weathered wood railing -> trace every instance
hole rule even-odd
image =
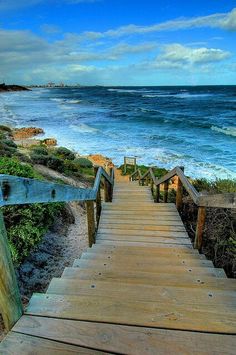
[[[154,201],[158,203],[160,200],[160,185],[164,184],[163,202],[168,202],[168,196],[169,180],[177,175],[176,202],[176,206],[178,210],[181,210],[183,203],[183,187],[188,193],[194,202],[198,207],[198,213],[196,230],[195,234],[194,247],[197,249],[201,249],[202,245],[202,241],[205,222],[206,216],[206,207],[217,208],[223,208],[236,209],[236,193],[232,193],[216,194],[211,195],[204,193],[198,192],[190,182],[185,175],[183,167],[176,167],[170,171],[164,176],[160,178],[155,178],[154,171],[151,167],[143,176],[138,168],[130,177],[130,180],[137,180],[138,176],[139,183],[149,185],[150,183],[154,197]]]
[[[96,221],[98,226],[101,212],[101,185],[103,177],[104,195],[105,202],[112,202],[114,178],[114,172],[111,168],[108,174],[102,167],[95,168],[96,177],[93,188],[87,188],[87,189],[32,179],[0,174],[0,206],[40,203],[79,201],[84,201],[86,204],[88,228],[88,240],[90,248],[95,241],[96,228],[94,208],[94,201],[96,204]],[[0,210],[0,312],[2,315],[6,329],[10,329],[20,317],[23,311],[21,300],[7,238],[2,212]]]

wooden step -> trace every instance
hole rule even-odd
[[[157,355],[176,354],[181,354],[192,355],[196,351],[200,354],[210,355],[217,354],[234,354],[236,346],[236,337],[231,335],[211,334],[204,333],[151,328],[120,325],[119,326],[112,324],[69,320],[48,318],[33,316],[23,316],[19,322],[15,325],[14,330],[16,332],[39,337],[39,339],[54,340],[65,344],[77,346],[86,346],[91,349],[97,349],[107,352],[116,353],[118,348],[120,353],[125,354],[148,355],[159,354]],[[9,353],[13,354],[14,349],[8,347]],[[28,353],[26,347],[24,355]],[[15,339],[13,343],[17,344]],[[47,352],[51,355],[53,353]]]
[[[103,208],[102,212],[102,216],[118,216],[137,217],[135,218],[142,216],[140,217],[150,218],[148,217],[157,218],[164,218],[169,216],[172,217],[176,217],[178,216],[180,218],[176,211],[164,211],[166,210],[158,211],[145,211],[145,214],[141,209],[140,211],[122,210],[108,210],[110,209],[104,210]]]
[[[160,237],[165,238],[181,238],[181,239],[185,238],[189,240],[188,234],[184,231],[174,231],[168,230],[170,231],[164,230],[153,230],[155,231],[149,230],[140,230],[112,229],[99,227],[97,235],[97,238],[102,235],[106,235],[109,234],[109,236],[113,236],[124,237],[128,239],[130,235],[133,239],[142,237],[144,238],[149,237],[156,238]]]
[[[118,220],[117,223],[112,222],[104,223],[102,220],[99,226],[99,232],[101,229],[101,231],[105,229],[110,230],[108,231],[115,229],[133,231],[131,230],[146,231],[157,231],[184,232],[186,231],[184,226],[183,226],[182,222],[173,224],[173,223],[168,224],[164,223],[160,224],[143,224],[142,222],[133,224],[134,223],[122,223]]]
[[[205,254],[199,254],[198,250],[192,248],[187,246],[169,247],[171,246],[159,247],[144,247],[122,246],[104,245],[94,244],[91,248],[87,248],[85,252],[88,253],[101,253],[111,255],[127,255],[131,257],[149,257],[147,258],[159,257],[157,258],[163,257],[171,259],[174,258],[201,259],[206,260]]]
[[[151,217],[132,216],[118,215],[106,215],[102,214],[100,218],[100,223],[104,222],[109,223],[123,223],[128,224],[132,221],[132,224],[140,223],[147,224],[151,224],[157,225],[155,224],[171,225],[177,221],[177,225],[182,225],[183,227],[183,223],[181,219],[177,216]]]
[[[140,271],[152,273],[171,273],[176,274],[180,273],[187,274],[203,275],[215,277],[219,275],[223,278],[223,270],[205,266],[206,267],[200,266],[192,266],[190,267],[183,265],[173,267],[172,265],[161,264],[151,265],[142,263],[134,262],[124,264],[115,262],[113,262],[110,260],[104,262],[103,260],[97,260],[75,259],[73,266],[81,269],[86,268],[94,269],[99,271],[103,271],[107,270],[112,271],[136,271],[136,272]]]
[[[107,296],[125,301],[139,301],[156,302],[158,299],[158,303],[170,303],[170,306],[187,304],[191,305],[194,299],[195,299],[198,306],[202,306],[204,308],[210,306],[220,307],[222,305],[229,305],[236,308],[236,295],[235,291],[221,290],[217,290],[209,288],[198,288],[162,286],[157,286],[118,282],[116,280],[110,281],[105,281],[83,280],[63,278],[53,278],[48,288],[47,292],[48,294],[69,295],[84,295]]]
[[[229,305],[225,305],[217,308],[210,306],[209,304],[205,307],[199,306],[193,301],[191,305],[176,305],[164,304],[156,302],[132,301],[121,302],[119,299],[106,296],[73,296],[49,294],[33,294],[25,314],[46,317],[54,317],[66,319],[82,320],[117,324],[153,327],[172,329],[197,331],[214,332],[229,334],[235,334],[236,330],[235,326],[236,312],[235,308]]]
[[[155,265],[164,264],[176,266],[178,265],[195,266],[202,266],[213,267],[213,263],[209,260],[190,257],[187,258],[183,256],[181,257],[174,257],[169,255],[163,256],[152,256],[144,255],[142,256],[133,254],[131,259],[130,255],[115,254],[98,252],[96,253],[84,252],[80,259],[75,259],[78,260],[82,259],[97,260],[104,260],[104,262],[107,260],[111,260],[118,263],[126,263],[127,261],[137,263],[141,263]]]
[[[191,245],[191,243],[188,237],[173,237],[169,235],[167,235],[164,237],[159,237],[151,235],[140,236],[136,236],[136,234],[129,234],[124,235],[115,233],[116,234],[108,233],[103,233],[101,234],[97,234],[96,239],[96,243],[99,243],[99,241],[107,240],[112,241],[119,241],[144,243],[148,243],[155,244],[174,244],[187,245]]]
[[[83,269],[71,267],[66,267],[62,275],[63,278],[71,278],[81,280],[88,280],[113,281],[132,284],[140,284],[157,286],[191,287],[189,288],[212,288],[222,290],[231,290],[236,291],[236,280],[227,279],[221,269],[217,269],[219,272],[217,278],[214,274],[207,275],[192,273],[181,273],[177,276],[171,269],[170,273],[160,273],[162,272],[151,273],[140,271],[108,270],[99,270],[88,268],[83,268]]]
[[[181,247],[185,246],[188,247],[192,247],[192,244],[185,237],[185,239],[181,241],[180,239],[176,240],[170,240],[162,239],[162,242],[159,238],[159,243],[158,241],[154,241],[150,239],[146,242],[129,240],[127,241],[123,239],[117,240],[102,239],[98,239],[96,240],[96,244],[100,245],[104,245],[125,246],[131,246],[154,247],[166,247],[164,246],[171,247]]]
[[[32,336],[24,334],[20,334],[15,332],[10,332],[3,341],[0,345],[0,353],[3,355],[22,355],[41,354],[56,355],[60,354],[65,355],[79,354],[83,355],[92,354],[98,355],[99,354],[107,354],[105,352],[78,346],[72,345],[70,343],[64,344],[60,340],[54,341],[46,339],[47,337],[42,338],[37,336]]]

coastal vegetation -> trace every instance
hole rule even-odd
[[[11,128],[4,126],[0,126],[0,173],[32,178],[44,179],[35,168],[39,164],[70,177],[78,178],[81,180],[85,180],[89,183],[93,182],[94,176],[93,164],[89,159],[79,156],[74,152],[64,147],[60,147],[48,146],[41,141],[26,148],[18,147],[13,140],[14,132]],[[37,204],[29,206],[13,206],[4,208],[4,215],[14,262],[17,264],[21,263],[30,252],[40,241],[43,235],[53,222],[54,217],[63,212],[64,204]],[[236,277],[236,219],[234,210],[208,208],[202,250],[208,258],[214,261],[215,266],[224,268],[229,276]],[[209,181],[205,179],[194,179],[190,181],[198,191],[207,192],[211,194],[215,193],[236,192],[236,181],[232,179],[218,179],[214,181]],[[193,240],[196,228],[197,212],[197,208],[184,190],[184,202],[181,215],[190,236]],[[169,202],[174,202],[176,197],[175,182],[173,178],[170,183],[168,196]],[[154,175],[159,178],[167,173],[167,170],[163,168],[153,167]],[[138,165],[142,175],[150,168],[144,165]],[[127,166],[126,174],[130,175],[133,171],[133,167]],[[124,164],[120,168],[124,176]],[[160,190],[160,197],[163,198],[164,192]]]
[[[75,153],[68,149],[63,147],[48,147],[44,144],[38,145],[34,145],[26,149],[16,145],[13,139],[14,133],[12,129],[6,126],[0,126],[0,174],[4,174],[30,178],[44,179],[42,175],[38,173],[35,164],[40,164],[50,168],[63,174],[77,178],[79,177],[88,182],[92,182],[94,173],[92,164],[87,158],[76,158]],[[61,214],[66,212],[64,203],[49,203],[47,204],[37,204],[13,206],[8,206],[3,208],[3,213],[13,260],[17,267],[40,242],[43,236],[52,225],[55,219]]]

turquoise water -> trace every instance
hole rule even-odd
[[[114,88],[102,87],[47,89],[35,89],[30,92],[7,93],[0,95],[0,121],[15,126],[38,126],[44,128],[46,135],[57,138],[59,144],[77,150],[80,154],[100,153],[112,158],[115,163],[120,164],[125,155],[136,156],[139,163],[162,166],[169,169],[179,165],[184,166],[187,174],[194,177],[219,178],[236,177],[236,86],[211,86],[207,87],[125,87]]]

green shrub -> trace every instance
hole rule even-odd
[[[193,183],[194,187],[199,191],[206,191],[212,193],[225,193],[236,192],[236,181],[235,179],[229,180],[231,179],[217,179],[213,181],[209,181],[205,179],[197,179],[193,181]]]
[[[32,153],[30,156],[31,159],[34,164],[38,164],[47,165],[48,160],[48,156],[44,155],[36,154],[37,153]]]
[[[64,147],[59,147],[54,150],[54,154],[58,157],[63,159],[74,160],[75,158],[75,154],[70,150]]]
[[[36,204],[13,206],[7,206],[3,208],[3,212],[11,251],[13,260],[16,265],[20,263],[40,241],[42,237],[52,223],[56,214],[59,213],[63,205],[58,203],[52,203],[50,204]],[[22,163],[17,159],[2,157],[0,160],[0,173],[3,174],[13,175],[30,178],[37,178],[38,174],[34,170],[29,164]]]
[[[70,175],[71,171],[73,174],[74,172],[78,172],[78,164],[76,164],[74,160],[64,160],[64,165],[65,173],[69,173]]]
[[[13,140],[8,139],[4,139],[3,138],[2,143],[8,146],[16,149],[17,147],[17,146],[14,142]]]
[[[0,173],[2,174],[13,175],[23,177],[33,178],[37,176],[35,173],[33,169],[29,164],[21,163],[17,158],[13,158],[1,157],[0,160]]]
[[[9,151],[2,149],[0,145],[0,156],[3,157],[11,157],[12,155],[13,154]]]
[[[52,155],[49,155],[47,158],[47,167],[51,168],[52,169],[57,170],[59,172],[63,172],[64,170],[64,164],[63,160],[59,158]]]
[[[88,159],[84,158],[78,158],[74,160],[74,162],[78,167],[87,168],[92,168],[93,166],[92,162]]]
[[[46,147],[40,146],[36,146],[32,148],[32,153],[30,154],[42,155],[46,156],[48,155],[48,151]]]

